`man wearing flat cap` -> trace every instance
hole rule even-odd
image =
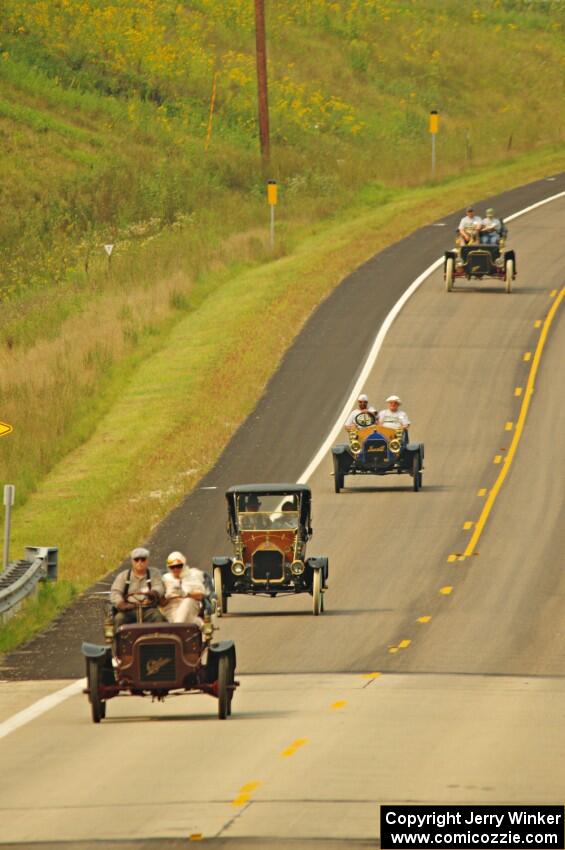
[[[135,623],[137,619],[137,609],[141,610],[142,622],[162,622],[166,621],[157,606],[165,591],[160,571],[154,568],[148,567],[149,551],[142,547],[138,547],[131,551],[131,566],[117,575],[111,587],[110,600],[116,612],[114,618],[114,625],[115,629],[126,623]]]
[[[407,430],[410,424],[410,421],[405,411],[399,409],[402,402],[398,395],[391,395],[386,400],[388,407],[380,411],[378,415],[378,423],[391,428]]]

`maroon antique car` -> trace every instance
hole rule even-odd
[[[204,612],[203,626],[172,623],[148,623],[138,622],[121,626],[114,632],[111,615],[105,618],[106,645],[82,643],[82,651],[86,661],[87,689],[93,722],[98,723],[105,718],[107,702],[118,695],[148,696],[162,701],[167,696],[205,693],[218,699],[218,717],[223,720],[231,714],[231,702],[238,683],[235,679],[236,657],[235,645],[232,640],[213,641],[214,627],[211,620],[211,608],[209,603]]]

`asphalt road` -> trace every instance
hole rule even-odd
[[[315,534],[310,551],[330,555],[327,613],[314,619],[307,596],[284,600],[237,599],[221,625],[221,636],[236,638],[242,682],[230,721],[218,723],[210,698],[173,699],[160,706],[138,699],[115,700],[101,726],[90,725],[85,697],[78,694],[0,741],[3,769],[0,784],[2,839],[6,846],[109,847],[176,847],[192,836],[211,847],[248,848],[377,846],[379,803],[556,803],[562,800],[565,771],[563,628],[565,609],[563,547],[565,330],[562,308],[553,322],[542,357],[528,416],[514,460],[472,556],[460,560],[498,474],[513,439],[543,321],[565,283],[562,268],[565,197],[516,220],[510,229],[521,272],[510,297],[492,282],[445,294],[440,273],[434,273],[410,300],[389,333],[365,389],[376,403],[393,391],[402,396],[413,423],[410,435],[426,444],[424,490],[414,494],[408,477],[356,480],[340,495],[334,494],[329,457],[312,476]],[[203,486],[219,489],[197,491],[159,529],[153,545],[158,554],[182,546],[200,559],[225,550],[222,490],[233,482],[298,477],[330,428],[376,331],[376,320],[361,344],[355,334],[360,299],[379,301],[380,321],[394,299],[441,252],[448,228],[430,227],[381,255],[341,286],[360,289],[338,333],[331,324],[331,298],[317,313],[273,380],[247,428],[242,429]],[[0,723],[41,694],[57,689],[57,682],[0,682]],[[37,663],[38,643],[7,661],[16,679]],[[296,444],[283,461],[287,435],[279,422],[298,392],[302,402],[288,428]],[[330,392],[333,364],[352,356],[356,365],[336,392]],[[431,253],[408,275],[408,257],[423,243]],[[548,195],[563,188],[562,179],[530,190]],[[406,262],[406,277],[395,279],[394,252]],[[526,189],[508,201],[513,210],[531,200]],[[335,317],[342,318],[347,305],[336,292]],[[326,339],[316,374],[307,373]],[[74,677],[75,652],[68,646],[68,669]],[[42,640],[61,641],[62,630],[56,630]]]

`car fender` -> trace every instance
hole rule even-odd
[[[329,561],[328,557],[324,556],[309,556],[306,560],[306,565],[312,570],[319,569],[317,570],[322,570],[323,574],[324,580],[327,580],[329,571]]]
[[[235,673],[236,665],[236,651],[234,642],[231,640],[222,640],[211,644],[208,648],[208,656],[206,666],[206,678],[208,682],[213,682],[217,680],[218,676],[218,663],[220,658],[226,655],[230,657],[232,669]]]
[[[416,443],[409,443],[406,447],[406,451],[412,453],[419,452],[422,460],[423,460],[424,456],[424,444]]]
[[[218,566],[222,568],[226,568],[230,566],[232,559],[227,556],[214,556],[212,559],[212,566],[214,567]]]
[[[341,455],[345,453],[349,453],[349,448],[347,444],[338,444],[332,447],[332,454],[336,455],[337,456]]]
[[[109,646],[103,645],[99,645],[87,642],[82,642],[82,652],[85,657],[91,659],[103,659],[107,656],[111,656],[111,650]]]

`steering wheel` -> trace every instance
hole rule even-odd
[[[149,601],[153,601],[153,591],[144,591],[140,590],[130,593],[128,593],[126,597],[126,602],[130,603],[137,607],[145,607]]]
[[[355,423],[360,427],[368,427],[376,423],[376,418],[374,414],[368,411],[364,411],[356,415],[355,419]]]

